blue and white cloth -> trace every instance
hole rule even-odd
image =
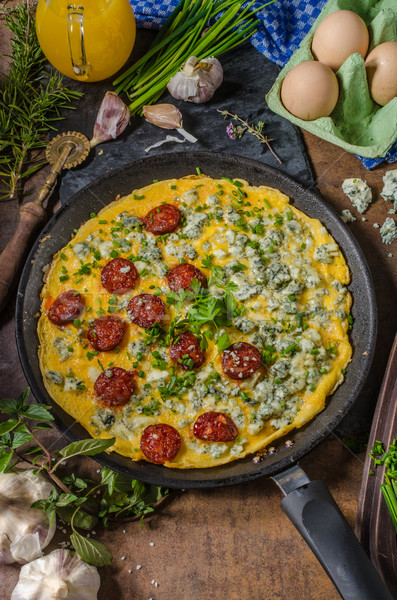
[[[278,0],[272,4],[262,9],[256,14],[260,23],[257,31],[251,38],[252,45],[273,62],[281,66],[286,64],[314,23],[327,0]],[[134,11],[138,27],[153,29],[158,29],[165,21],[178,4],[180,0],[130,0]],[[397,140],[385,156],[373,159],[369,158],[358,157],[367,169],[372,169],[384,161],[391,163],[397,161]],[[261,6],[264,2],[256,2],[253,6]]]

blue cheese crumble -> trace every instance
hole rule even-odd
[[[382,190],[381,195],[385,201],[393,202],[393,208],[388,211],[392,214],[397,213],[397,168],[386,172],[383,179],[384,186]]]
[[[380,233],[382,238],[382,242],[387,245],[392,244],[397,238],[397,229],[396,225],[394,221],[391,217],[387,217],[385,221],[380,229]]]
[[[361,179],[357,178],[353,178],[344,180],[342,187],[343,191],[348,197],[353,205],[359,213],[364,213],[372,201],[372,192],[366,183],[366,182]]]
[[[357,220],[352,214],[349,209],[346,209],[342,211],[341,215],[341,219],[346,223],[353,222]]]

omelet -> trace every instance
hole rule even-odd
[[[221,465],[264,450],[268,445],[294,429],[302,427],[324,408],[327,398],[343,380],[343,375],[353,353],[349,339],[351,296],[347,288],[351,274],[340,249],[325,227],[290,204],[288,197],[275,188],[250,186],[245,180],[226,178],[216,180],[201,174],[155,182],[107,205],[72,234],[70,242],[55,255],[45,275],[38,328],[40,365],[45,385],[52,399],[83,426],[93,438],[116,438],[111,449],[135,461],[146,460],[174,468],[200,468]]]

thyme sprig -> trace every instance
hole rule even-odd
[[[231,118],[232,120],[226,129],[226,131],[229,137],[234,140],[242,138],[245,132],[249,133],[258,139],[261,143],[265,144],[270,151],[279,163],[282,164],[282,162],[270,145],[271,139],[263,134],[265,123],[260,120],[257,125],[253,124],[250,124],[236,114],[231,113],[230,111],[217,109],[217,111],[225,118],[223,119]],[[240,125],[234,126],[232,121],[233,120],[241,124]]]
[[[78,456],[94,456],[104,451],[113,445],[115,439],[90,439],[73,442],[60,450],[54,452],[42,442],[39,434],[40,430],[52,429],[53,417],[45,405],[28,403],[30,390],[26,388],[17,399],[0,399],[0,412],[9,418],[0,424],[0,472],[15,471],[19,463],[28,463],[33,466],[35,474],[42,473],[51,480],[55,487],[48,498],[36,501],[32,506],[48,512],[51,522],[56,514],[71,525],[72,531],[70,539],[77,553],[87,562],[96,566],[103,566],[111,561],[111,553],[104,544],[81,534],[77,529],[91,530],[99,523],[106,527],[113,523],[141,520],[170,499],[168,490],[129,479],[105,467],[100,469],[100,482],[85,478],[74,472],[64,475],[58,473],[59,467],[64,466],[70,458]]]
[[[45,58],[38,43],[35,27],[34,8],[37,3],[33,0],[26,0],[12,9],[3,9],[0,16],[12,34],[9,73],[4,75],[0,88],[0,180],[1,184],[0,199],[5,200],[13,199],[24,192],[22,181],[41,169],[47,162],[42,152],[48,141],[46,136],[50,130],[54,130],[53,122],[62,118],[60,114],[61,109],[72,108],[71,103],[83,94],[73,91],[63,84],[63,76],[54,70],[48,73],[44,71]]]

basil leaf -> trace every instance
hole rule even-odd
[[[84,440],[73,442],[59,451],[59,455],[65,458],[69,458],[76,455],[85,455],[92,456],[97,454],[105,450],[114,444],[116,438],[111,438],[109,439],[94,439]]]
[[[58,507],[57,512],[58,516],[63,520],[68,523],[70,523],[74,513],[73,522],[74,526],[82,529],[89,530],[93,529],[98,523],[98,518],[94,515],[88,513],[81,509],[76,512],[76,508],[72,506],[67,506],[63,507]]]
[[[41,423],[37,423],[34,427],[34,429],[43,430],[48,430],[53,428],[54,427],[50,424],[45,422],[39,422]]]
[[[230,339],[228,334],[226,333],[225,333],[217,339],[217,345],[220,352],[226,349],[230,344]]]
[[[19,395],[17,402],[18,409],[19,413],[27,404],[29,398],[30,392],[30,388],[26,387],[23,392]]]
[[[72,543],[76,551],[83,560],[89,564],[98,567],[108,565],[111,563],[112,555],[108,548],[103,544],[96,540],[86,538],[75,531],[70,537]]]
[[[21,427],[23,428],[18,428],[18,429],[14,434],[11,446],[14,450],[15,449],[34,439],[32,435],[28,432],[23,430],[25,426]]]
[[[0,454],[0,472],[4,472],[8,465],[12,457],[13,452],[8,452],[6,451]]]
[[[108,487],[108,492],[110,496],[111,496],[114,490],[115,483],[117,476],[115,472],[110,469],[106,467],[104,467],[101,471],[101,483],[106,483]]]
[[[78,499],[78,497],[73,494],[65,493],[61,493],[58,497],[56,502],[56,506],[61,507],[67,506]]]
[[[13,399],[6,398],[4,399],[0,399],[0,412],[7,414],[17,414],[18,412],[18,404],[17,400]]]
[[[0,424],[0,435],[2,435],[11,431],[20,423],[19,419],[8,419],[8,420]]]
[[[51,414],[47,409],[48,407],[38,404],[33,404],[28,406],[23,410],[22,414],[27,417],[31,419],[44,420],[54,420],[54,418]]]

